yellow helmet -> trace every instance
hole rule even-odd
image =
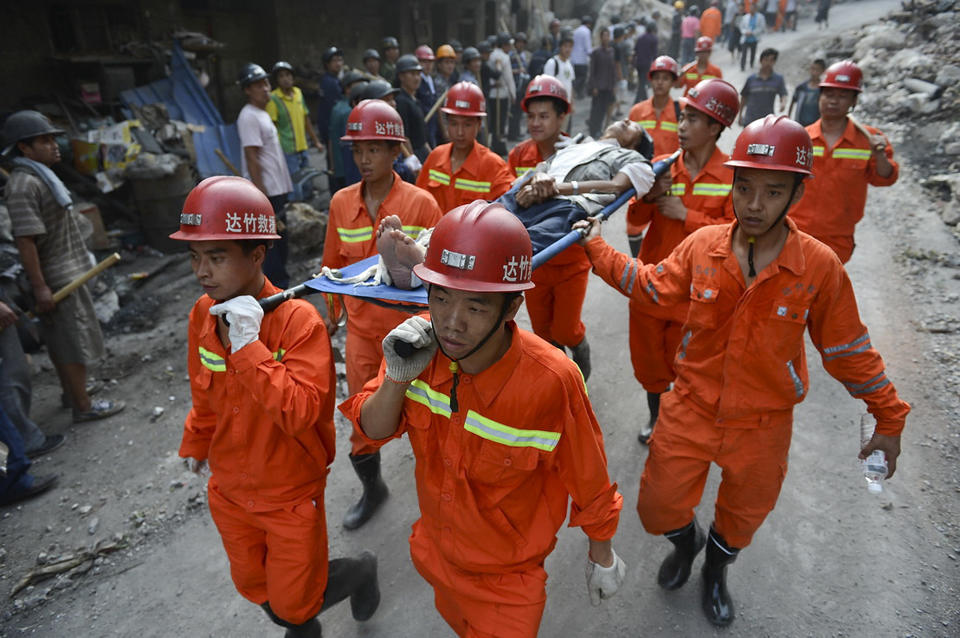
[[[673,5],[675,9],[680,10],[684,9],[684,2],[681,0],[676,0]]]
[[[444,44],[439,46],[436,52],[436,59],[451,58],[456,58],[456,53],[452,46],[448,44]]]

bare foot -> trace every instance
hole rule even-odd
[[[411,289],[411,274],[413,266],[423,261],[425,254],[425,249],[417,244],[414,240],[401,230],[400,219],[393,215],[383,220],[378,230],[377,245],[379,253],[395,287],[403,289]]]

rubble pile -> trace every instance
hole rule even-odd
[[[865,119],[885,132],[900,152],[916,157],[914,169],[940,213],[941,219],[960,237],[960,180],[957,175],[960,164],[960,51],[955,44],[960,38],[960,0],[914,0],[902,3],[902,10],[893,12],[877,23],[837,37],[827,43],[823,52],[829,61],[846,58],[854,59],[864,71],[864,91],[859,98],[857,110],[866,113]]]

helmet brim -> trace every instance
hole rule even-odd
[[[444,107],[439,108],[443,113],[451,115],[457,115],[471,117],[484,117],[488,114],[484,111],[467,111]]]
[[[723,165],[732,169],[739,168],[750,168],[775,171],[796,173],[810,176],[814,175],[811,170],[793,166],[775,165],[761,163],[744,160],[727,160]]]
[[[854,88],[848,85],[841,84],[837,83],[826,82],[822,82],[818,84],[818,88],[835,88],[853,91],[857,93],[861,93],[863,88]]]
[[[243,233],[219,233],[195,232],[184,232],[182,229],[168,235],[169,239],[184,241],[208,241],[231,240],[255,240],[259,239],[268,240],[278,240],[282,238],[279,234],[271,233],[255,233],[251,234]]]

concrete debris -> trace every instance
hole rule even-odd
[[[308,204],[301,202],[296,202],[287,206],[286,210],[287,220],[287,230],[291,252],[295,254],[317,254],[322,250],[326,229],[328,214],[317,210]]]

